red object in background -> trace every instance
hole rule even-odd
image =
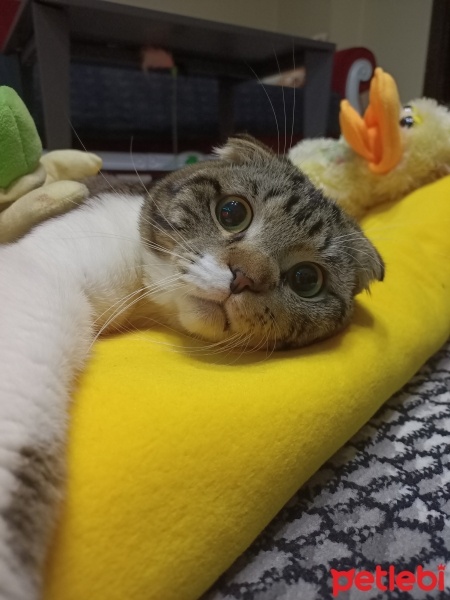
[[[2,49],[7,36],[15,16],[20,4],[20,0],[0,0],[0,50]]]
[[[342,98],[346,98],[346,86],[349,70],[356,60],[365,59],[371,63],[373,70],[377,66],[374,54],[369,49],[362,47],[353,47],[351,48],[337,51],[334,56],[332,83],[332,90],[338,93]],[[370,86],[370,81],[361,81],[359,88],[359,93],[361,93],[368,90]]]

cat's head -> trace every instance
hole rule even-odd
[[[211,341],[236,340],[244,348],[264,347],[273,348],[300,347],[340,331],[351,319],[355,294],[369,287],[370,281],[383,279],[384,267],[382,259],[354,221],[343,213],[336,204],[328,199],[293,165],[250,137],[235,137],[217,151],[218,159],[176,171],[155,185],[142,212],[141,231],[145,249],[145,283],[156,290],[152,297],[172,315],[171,323],[198,337]]]

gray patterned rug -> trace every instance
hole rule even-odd
[[[292,499],[276,518],[205,596],[203,600],[326,600],[336,598],[340,600],[401,600],[450,599],[450,573],[445,574],[442,565],[450,572],[450,342],[434,356],[404,388],[390,399],[366,426],[337,453]],[[332,576],[331,569],[354,572]],[[401,570],[412,572],[395,580]],[[360,570],[368,573],[357,578]],[[422,570],[419,581],[413,579]]]

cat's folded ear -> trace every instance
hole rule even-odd
[[[368,290],[372,281],[383,281],[385,273],[385,265],[383,259],[370,241],[365,236],[361,235],[362,236],[355,241],[354,246],[353,257],[356,269],[356,278],[354,292],[355,295],[364,290]]]
[[[277,155],[268,147],[251,136],[246,134],[240,134],[229,138],[224,146],[214,149],[215,154],[220,158],[231,162],[235,164],[246,164],[252,162],[258,162],[272,160]]]

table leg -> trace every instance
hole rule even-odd
[[[68,21],[64,10],[51,6],[33,2],[32,7],[37,56],[43,107],[45,140],[45,146],[47,150],[71,147],[71,142],[69,86],[70,79],[70,42]]]
[[[11,55],[12,56],[0,54],[0,81],[1,85],[5,85],[13,88],[21,96],[23,96],[22,87],[22,83],[19,59],[17,54]]]
[[[333,54],[330,52],[310,49],[305,51],[305,58],[306,80],[304,91],[304,138],[326,136],[326,131],[330,104],[331,84],[333,61]]]

